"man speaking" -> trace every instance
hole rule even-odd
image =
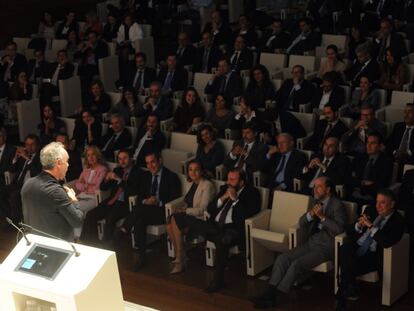
[[[69,166],[68,161],[69,157],[62,143],[52,142],[43,148],[40,153],[40,159],[43,170],[39,175],[28,180],[24,185],[21,192],[24,221],[35,228],[68,241],[73,241],[73,228],[82,225],[84,215],[82,211],[78,209],[77,201],[74,190],[60,184],[59,181],[64,180],[67,171]]]

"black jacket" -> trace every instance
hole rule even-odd
[[[235,72],[231,72],[225,87],[224,92],[232,105],[233,98],[242,95],[242,82],[241,78],[239,74]],[[205,89],[205,93],[211,95],[215,96],[220,93],[220,89],[222,84],[225,77],[221,76],[217,78],[210,84],[210,82],[206,85]]]
[[[21,54],[18,53],[17,52],[13,61],[13,65],[11,67],[10,78],[11,79],[7,81],[14,81],[17,77],[18,74],[23,71],[26,72],[27,70],[27,61],[25,56]],[[2,65],[0,63],[0,77],[2,81],[6,71],[8,66],[7,62]]]
[[[320,34],[314,31],[310,31],[309,33],[305,35],[305,39],[303,39],[296,44],[290,49],[289,54],[294,55],[302,55],[305,53],[304,52],[313,50],[318,46],[319,46],[321,42],[321,38]],[[296,39],[297,35],[292,37],[292,42]]]
[[[242,70],[250,70],[253,65],[253,55],[252,51],[246,48],[242,49],[244,50],[239,51],[239,55],[236,61],[234,59],[236,56],[233,57],[235,50],[233,49],[229,51],[226,55],[226,56],[230,61],[232,65],[232,69],[238,72]]]
[[[275,52],[275,49],[286,49],[289,47],[291,40],[291,36],[288,32],[282,31],[278,34],[273,34],[270,30],[270,32],[264,34],[262,38],[259,43],[259,47],[262,52],[266,52],[273,53]],[[269,45],[268,43],[269,40]]]
[[[155,136],[151,139],[146,141],[140,151],[136,160],[136,165],[140,167],[144,167],[146,166],[145,161],[145,155],[151,152],[155,152],[160,153],[165,146],[166,144],[166,139],[163,133],[159,130],[157,130],[154,135]],[[146,132],[146,128],[142,128],[139,130],[132,152],[134,156],[135,152],[135,151],[138,146],[141,139],[142,139]]]
[[[42,168],[40,161],[40,152],[36,152],[36,153],[31,162],[24,167],[24,165],[26,161],[24,158],[19,157],[17,161],[13,164],[10,167],[10,171],[14,174],[13,178],[12,183],[17,185],[18,187],[22,187],[24,182],[25,172],[31,172],[30,173],[30,177],[32,177],[36,176],[41,172]],[[26,171],[24,172],[23,173],[23,169]]]
[[[325,138],[330,137],[335,137],[341,140],[342,136],[349,130],[347,126],[339,119],[329,132],[325,136],[325,133],[328,123],[325,119],[319,119],[315,124],[313,134],[310,138],[304,148],[315,151],[320,150],[323,144]]]
[[[330,94],[328,103],[337,107],[338,108],[344,105],[345,101],[345,93],[343,88],[339,87],[334,87],[331,93]],[[323,88],[317,88],[315,92],[312,99],[311,104],[312,109],[317,108],[318,108],[321,100],[324,94],[323,92]]]
[[[30,82],[32,83],[36,83],[36,79],[39,78],[44,78],[47,76],[49,65],[49,63],[45,61],[40,62],[38,67],[36,67],[36,63],[35,60],[31,59],[28,63],[28,78]],[[34,78],[31,81],[30,79]]]
[[[222,56],[222,52],[215,46],[211,46],[210,49],[208,56],[207,67],[207,73],[211,73],[212,68],[217,66],[219,60]],[[205,47],[199,47],[201,48],[197,48],[196,53],[194,64],[193,72],[202,72],[203,68],[202,69],[203,63],[203,59],[205,51]]]
[[[114,159],[114,151],[122,149],[125,149],[131,146],[132,142],[132,139],[131,134],[129,130],[125,128],[124,129],[119,136],[113,143],[111,141],[108,146],[104,151],[104,148],[108,142],[113,138],[114,132],[112,128],[110,128],[107,133],[107,134],[102,137],[101,142],[101,148],[102,152],[107,160],[113,161]]]
[[[187,70],[183,68],[179,67],[177,67],[174,71],[173,77],[171,83],[171,90],[172,92],[185,90],[187,88],[188,76]],[[158,80],[159,80],[162,86],[163,86],[165,81],[168,74],[168,69],[166,68],[162,68],[164,69],[161,69],[158,76]]]
[[[9,171],[16,151],[15,147],[9,144],[5,144],[5,146],[2,153],[0,161],[0,187],[4,187],[5,185],[4,172]]]
[[[315,88],[312,83],[307,80],[303,80],[301,83],[301,88],[296,91],[291,92],[294,85],[292,79],[286,79],[283,83],[279,90],[276,93],[276,101],[279,107],[284,110],[288,110],[299,111],[299,105],[308,103],[312,100],[314,92],[315,92]],[[289,109],[289,96],[292,95],[292,105],[293,109]]]

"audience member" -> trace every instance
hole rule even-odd
[[[100,146],[102,152],[104,156],[107,160],[112,161],[116,158],[113,152],[120,150],[129,148],[132,144],[132,139],[131,132],[125,128],[125,124],[123,119],[120,115],[114,114],[110,116],[110,126],[106,134],[102,137]]]
[[[116,40],[118,44],[123,45],[129,45],[135,41],[143,38],[143,32],[140,26],[134,20],[132,15],[130,14],[126,14],[123,19],[123,23],[119,26]]]
[[[343,88],[338,85],[338,81],[339,77],[338,73],[334,71],[330,71],[325,73],[322,77],[322,83],[321,87],[315,90],[311,103],[312,110],[323,111],[323,108],[328,104],[335,106],[336,109],[338,109],[344,105],[345,101],[345,93]]]
[[[252,26],[250,22],[249,16],[245,14],[242,14],[239,16],[238,27],[234,32],[233,30],[232,41],[230,42],[235,42],[240,35],[244,40],[244,43],[246,47],[251,48],[255,48],[257,44],[257,34],[255,30]],[[249,67],[245,69],[250,69],[251,65]]]
[[[375,110],[379,109],[380,96],[379,91],[375,89],[373,85],[373,81],[366,75],[361,75],[359,82],[359,88],[357,88],[352,92],[351,101],[348,105],[343,108],[343,114],[354,119],[357,118],[359,113],[360,113],[363,106],[371,106]]]
[[[197,92],[192,86],[186,89],[183,95],[180,106],[176,110],[173,117],[173,122],[171,130],[180,132],[189,133],[200,125],[204,119],[205,113],[199,96]]]
[[[94,80],[90,85],[90,91],[85,103],[82,108],[90,111],[94,116],[97,120],[101,121],[103,118],[102,114],[106,113],[110,110],[111,106],[111,99],[109,95],[104,91],[104,87],[103,83],[99,80]]]
[[[336,45],[331,44],[326,47],[326,60],[322,62],[321,63],[319,69],[319,77],[322,78],[327,72],[331,72],[332,71],[336,72],[342,77],[346,68],[346,64],[342,61],[339,55],[338,49]]]
[[[105,25],[104,25],[102,37],[106,42],[113,42],[114,38],[116,40],[119,27],[120,26],[118,21],[116,17],[113,13],[109,12],[107,16]]]
[[[406,65],[402,61],[400,57],[395,54],[391,48],[386,48],[384,57],[384,61],[381,65],[381,74],[379,82],[380,87],[387,90],[389,95],[388,98],[390,99],[391,92],[394,90],[401,91],[403,86],[407,82],[407,77],[408,75]]]
[[[180,67],[186,66],[194,64],[196,55],[196,51],[195,46],[191,45],[189,37],[187,33],[185,32],[180,32],[177,37],[177,44],[176,44],[172,47],[171,52],[175,54],[177,62],[177,66]]]
[[[272,82],[271,82],[269,73],[265,66],[259,64],[250,69],[250,75],[249,82],[244,93],[244,98],[253,105],[253,109],[266,108],[266,103],[275,99],[276,93],[275,88]]]
[[[57,135],[62,134],[66,134],[67,131],[65,123],[61,120],[57,118],[51,106],[46,104],[42,109],[41,122],[38,126],[39,133],[39,137],[41,146],[45,146],[51,142],[55,141]]]
[[[161,122],[162,121],[172,117],[173,113],[173,105],[170,99],[166,96],[162,94],[162,86],[160,82],[155,81],[150,84],[149,89],[149,95],[146,99],[144,104],[138,107],[138,116],[142,117],[146,117],[148,114],[153,113],[157,114]]]
[[[348,60],[353,61],[357,58],[356,51],[359,46],[365,44],[366,42],[365,35],[363,32],[363,30],[360,25],[356,24],[353,24],[350,30],[350,39],[348,43]],[[351,1],[354,2],[359,2],[357,1]]]
[[[366,43],[359,45],[356,49],[356,58],[350,68],[345,72],[346,78],[352,85],[352,86],[356,87],[360,84],[360,80],[362,76],[366,76],[369,80],[373,82],[379,80],[380,76],[380,69],[378,63],[372,54],[372,47],[370,43]]]
[[[312,22],[309,18],[304,18],[299,21],[299,34],[295,37],[287,48],[285,53],[292,55],[302,55],[306,52],[314,50],[318,46],[320,46],[321,40],[320,35],[312,29]]]
[[[291,40],[290,34],[283,29],[282,21],[279,19],[274,19],[271,25],[271,31],[265,32],[259,42],[259,48],[261,52],[268,52],[270,53],[281,52],[285,50],[289,47]]]
[[[386,60],[386,49],[390,49],[393,55],[397,57],[402,57],[407,55],[406,45],[403,38],[398,34],[393,31],[393,25],[391,20],[386,18],[381,20],[380,25],[379,31],[377,32],[376,37],[373,41],[374,47],[374,55],[376,55],[378,61],[382,62]]]
[[[213,45],[213,41],[211,33],[207,31],[201,34],[201,41],[196,51],[196,56],[193,71],[196,72],[211,73],[213,67],[217,66],[218,62],[222,56],[222,53],[217,46]]]
[[[91,145],[98,145],[100,144],[102,129],[102,125],[94,116],[90,111],[85,109],[80,113],[80,117],[76,120],[72,138],[72,143],[75,147],[75,148],[79,153],[83,153],[86,146]]]
[[[85,22],[80,30],[79,36],[83,39],[87,38],[90,39],[88,37],[90,33],[94,33],[98,36],[100,37],[101,36],[103,32],[103,28],[102,24],[98,19],[96,12],[92,11],[91,11],[85,14]]]
[[[214,106],[208,111],[205,120],[205,122],[210,124],[217,132],[218,137],[224,138],[225,129],[230,128],[233,119],[235,115],[233,110],[231,108],[232,105],[223,93],[219,93],[215,98],[213,102],[214,102]]]
[[[188,82],[188,75],[187,70],[181,67],[177,66],[177,58],[174,52],[173,54],[168,55],[166,59],[166,67],[162,68],[159,73],[157,78],[160,82],[162,86],[162,90],[165,95],[172,95],[173,92],[186,90]]]
[[[6,54],[1,57],[0,66],[0,79],[6,82],[14,82],[20,72],[26,72],[27,68],[27,61],[25,56],[17,52],[17,44],[14,42],[9,42],[6,46]]]
[[[249,70],[253,65],[253,55],[252,51],[247,48],[244,36],[238,35],[235,39],[233,48],[229,50],[226,56],[230,61],[231,67],[232,70],[238,73],[242,70]]]
[[[211,22],[207,23],[204,29],[204,32],[210,32],[212,35],[213,46],[214,45],[218,47],[228,45],[231,41],[231,37],[232,33],[230,27],[223,20],[220,11],[216,10],[211,13]]]
[[[71,11],[69,11],[66,16],[64,20],[58,25],[56,30],[55,37],[57,39],[67,39],[70,31],[75,31],[78,36],[79,34],[79,26],[76,20],[75,19],[75,12]]]
[[[32,99],[33,93],[33,88],[31,84],[30,84],[28,80],[27,73],[24,71],[18,73],[14,82],[10,87],[9,90],[9,95],[8,99],[10,100],[17,101],[28,100]]]
[[[122,93],[121,100],[110,110],[110,114],[116,114],[121,115],[123,119],[125,124],[129,125],[131,121],[131,117],[136,117],[138,113],[138,98],[135,91],[130,87],[126,87],[122,89]]]
[[[43,50],[35,50],[34,53],[34,59],[30,59],[28,63],[28,68],[27,72],[28,78],[30,83],[34,84],[38,84],[39,80],[41,81],[42,79],[46,78],[47,73],[49,64],[45,61],[44,54]]]
[[[67,36],[67,40],[66,51],[70,62],[77,62],[82,55],[81,54],[81,50],[83,46],[83,44],[80,40],[79,36],[77,32],[73,30],[70,30]]]

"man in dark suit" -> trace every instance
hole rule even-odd
[[[365,32],[368,33],[376,31],[379,27],[381,19],[386,18],[392,18],[396,5],[396,0],[371,0],[366,2],[365,1],[364,10],[364,15],[361,22],[361,25]]]
[[[314,155],[307,166],[303,169],[305,184],[304,193],[311,193],[313,188],[315,187],[315,182],[318,177],[324,176],[328,177],[337,185],[342,185],[349,186],[351,176],[350,173],[350,163],[349,158],[339,152],[339,139],[332,137],[327,137],[322,148],[322,153]]]
[[[95,241],[97,240],[97,222],[102,219],[105,219],[103,242],[109,241],[113,235],[117,221],[128,216],[129,211],[128,200],[129,196],[134,195],[136,190],[137,181],[139,177],[139,168],[134,166],[133,165],[133,161],[129,151],[123,149],[119,151],[117,159],[118,166],[112,171],[108,172],[103,182],[101,183],[100,188],[103,191],[111,191],[109,198],[100,203],[95,209],[89,211],[85,220],[82,233],[82,240]]]
[[[388,187],[391,179],[393,164],[392,160],[386,153],[381,151],[384,148],[382,136],[378,133],[371,133],[367,135],[366,146],[366,153],[357,155],[353,161],[353,170],[354,174],[353,183],[354,188],[352,194],[353,199],[361,205],[367,204],[371,204],[374,202],[377,190],[383,188]]]
[[[166,95],[172,95],[173,92],[185,90],[187,88],[188,78],[188,74],[187,70],[177,65],[177,57],[174,53],[167,56],[166,63],[166,67],[162,68],[159,73],[158,78],[162,86],[163,93]]]
[[[277,302],[280,297],[289,293],[296,280],[305,272],[326,261],[333,260],[334,248],[334,237],[338,234],[342,233],[347,222],[347,213],[342,203],[335,195],[335,185],[328,177],[318,177],[315,182],[315,187],[313,191],[314,199],[307,212],[299,218],[299,224],[300,226],[308,236],[308,240],[302,244],[285,253],[278,255],[274,264],[268,288],[264,294],[254,299],[253,302],[256,308],[268,308],[276,306]]]
[[[383,19],[380,24],[380,28],[376,38],[373,40],[374,48],[374,54],[379,62],[385,61],[385,53],[387,48],[390,48],[392,51],[392,55],[396,57],[402,57],[408,54],[404,40],[401,36],[393,31],[392,21],[388,19]]]
[[[282,21],[279,19],[275,19],[271,26],[271,31],[265,33],[259,42],[259,48],[261,52],[266,52],[273,53],[277,50],[283,50],[287,49],[290,44],[291,40],[290,34],[283,30],[282,25]]]
[[[246,46],[249,48],[255,49],[257,45],[258,34],[257,33],[255,29],[255,28],[250,21],[249,15],[243,14],[239,15],[238,27],[233,31],[231,41],[233,44],[234,42],[237,37],[238,36],[242,36],[244,40]]]
[[[207,31],[211,33],[213,37],[213,45],[217,46],[218,47],[222,45],[228,45],[231,41],[232,32],[228,24],[225,23],[222,18],[220,11],[216,10],[211,13],[211,22],[207,23],[203,31]]]
[[[289,133],[282,133],[277,136],[277,146],[270,147],[266,157],[268,161],[268,167],[267,171],[269,175],[269,179],[268,186],[272,194],[274,190],[280,190],[293,191],[293,179],[301,177],[303,168],[306,164],[308,162],[304,153],[294,148],[295,144],[294,138]]]
[[[125,128],[124,120],[121,115],[113,114],[110,119],[110,127],[108,130],[107,134],[102,137],[101,142],[101,150],[106,159],[112,161],[114,160],[114,151],[122,149],[128,149],[132,144],[132,139],[131,134],[129,130]]]
[[[27,70],[27,61],[25,56],[17,52],[17,44],[14,42],[9,42],[6,47],[6,54],[1,58],[0,65],[0,79],[6,82],[13,82],[16,78],[19,73],[23,71],[26,72]]]
[[[143,126],[139,129],[138,134],[133,147],[133,159],[136,165],[140,167],[145,167],[145,155],[152,152],[160,153],[166,144],[166,138],[164,134],[160,131],[159,124],[159,117],[155,114],[149,114]]]
[[[196,56],[195,58],[193,71],[196,72],[211,73],[212,68],[217,66],[218,62],[222,56],[222,53],[217,46],[212,45],[212,36],[210,32],[203,32],[201,35],[201,46],[198,47],[196,51]]]
[[[234,48],[229,51],[226,56],[230,61],[231,65],[231,69],[236,72],[240,72],[242,70],[250,70],[253,65],[253,53],[246,46],[245,39],[241,36],[236,36],[234,43]]]
[[[355,224],[349,226],[346,231],[351,241],[342,245],[339,251],[340,279],[339,287],[337,295],[338,302],[336,311],[346,310],[346,299],[357,295],[356,290],[355,278],[360,275],[376,270],[382,272],[383,260],[383,250],[394,245],[399,242],[404,232],[404,219],[396,209],[396,198],[394,193],[390,189],[379,190],[376,199],[376,207],[370,206],[365,209],[360,217]]]
[[[156,70],[147,66],[146,65],[146,56],[143,52],[139,52],[135,54],[135,58],[134,63],[131,64],[126,71],[126,75],[120,76],[120,79],[116,83],[117,87],[130,87],[137,91],[138,94],[143,94],[145,88],[148,88],[151,83],[157,79]]]
[[[30,83],[35,84],[37,83],[37,79],[41,79],[46,78],[49,66],[48,62],[46,62],[44,58],[44,54],[43,50],[35,50],[34,53],[34,59],[30,59],[28,63],[28,75]]]
[[[308,149],[310,150],[317,151],[321,150],[324,142],[327,137],[335,137],[340,140],[345,133],[349,130],[348,128],[339,118],[337,107],[331,104],[326,104],[323,109],[323,114],[324,118],[317,120],[314,127],[313,134],[306,143],[304,149]]]
[[[316,108],[316,109],[323,110],[323,107],[327,104],[335,105],[338,108],[345,104],[345,93],[344,89],[338,86],[338,73],[333,71],[324,74],[322,78],[322,84],[320,88],[316,89],[311,102],[311,106],[312,110]]]
[[[343,135],[342,140],[343,145],[347,153],[354,155],[365,152],[365,146],[367,135],[372,132],[376,132],[382,135],[384,138],[386,134],[386,126],[380,121],[375,117],[375,113],[373,107],[369,105],[362,105],[360,115],[360,120],[355,121],[350,130]]]
[[[165,204],[177,198],[181,195],[181,183],[177,175],[162,165],[162,160],[159,154],[155,153],[148,153],[145,157],[147,171],[143,171],[140,175],[140,181],[138,187],[138,200],[133,208],[132,212],[128,217],[121,229],[124,233],[129,232],[132,227],[134,228],[135,245],[137,249],[137,253],[135,266],[135,270],[140,269],[146,262],[146,230],[148,225],[155,225],[164,224],[166,220],[165,215]]]
[[[210,81],[207,84],[205,88],[205,93],[214,97],[218,95],[216,94],[222,93],[226,94],[226,95],[229,100],[232,104],[234,97],[239,97],[242,93],[242,82],[241,78],[239,74],[231,70],[231,65],[230,60],[224,58],[219,60],[217,70]]]
[[[233,149],[225,158],[223,163],[226,169],[230,170],[234,168],[239,168],[245,170],[249,180],[251,181],[252,179],[253,172],[258,171],[263,171],[266,164],[266,154],[268,150],[268,147],[257,139],[257,133],[255,125],[250,122],[244,125],[242,131],[242,139],[234,142]]]
[[[174,44],[171,49],[170,53],[176,55],[177,62],[177,66],[182,67],[188,65],[193,65],[195,61],[196,51],[195,47],[191,44],[190,45],[188,34],[185,32],[180,32],[178,35],[177,40],[177,44]]]
[[[224,286],[224,271],[228,261],[229,249],[235,245],[244,246],[245,226],[245,220],[259,212],[261,204],[261,200],[259,191],[248,183],[244,171],[240,169],[231,169],[227,176],[227,184],[222,186],[217,196],[209,205],[207,209],[210,216],[208,221],[198,220],[191,229],[194,233],[202,236],[215,243],[216,252],[215,273],[214,278],[209,284],[205,291],[211,293],[221,290]]]
[[[321,38],[319,34],[312,30],[311,20],[304,18],[299,21],[299,27],[300,33],[291,41],[290,45],[286,48],[286,53],[292,55],[302,55],[308,51],[313,51],[316,47],[320,45],[321,41]]]
[[[15,222],[17,223],[22,220],[21,199],[20,193],[23,185],[29,179],[39,174],[41,169],[39,150],[40,145],[39,142],[39,138],[35,135],[26,135],[24,142],[24,147],[18,147],[14,155],[11,166],[6,169],[12,174],[11,184],[7,185],[4,190],[4,196],[0,200],[0,206],[4,207],[5,210],[9,212],[8,216]]]
[[[371,46],[367,43],[359,45],[356,49],[356,59],[350,68],[345,71],[346,79],[351,82],[354,87],[358,87],[360,83],[360,77],[363,75],[368,77],[370,82],[374,82],[380,79],[380,67],[377,61],[372,55]]]
[[[311,82],[304,79],[305,70],[303,66],[299,65],[295,65],[292,69],[292,78],[285,80],[280,88],[276,93],[276,100],[277,104],[281,107],[280,109],[286,110],[299,111],[299,106],[302,104],[306,104],[310,102],[314,96],[315,88]]]
[[[75,66],[69,62],[68,55],[66,50],[60,50],[57,54],[57,62],[50,65],[46,77],[43,81],[42,87],[40,91],[40,100],[41,104],[47,104],[53,102],[53,97],[59,95],[59,91],[58,84],[59,80],[65,80],[73,77]]]
[[[249,122],[255,124],[256,129],[259,133],[266,132],[270,132],[270,127],[266,122],[265,117],[263,112],[253,109],[252,103],[248,101],[245,97],[241,97],[240,103],[239,104],[240,108],[240,112],[234,116],[230,123],[229,128],[233,130],[234,138],[237,139],[241,137],[241,133],[244,125]]]
[[[386,146],[389,153],[395,157],[393,158],[401,164],[414,163],[414,141],[413,137],[414,121],[414,104],[410,103],[406,105],[404,112],[404,122],[400,122],[395,124],[393,128],[392,132],[388,138]]]
[[[162,86],[160,82],[154,80],[149,87],[149,91],[150,95],[145,99],[145,104],[138,106],[138,117],[145,117],[152,113],[156,114],[159,118],[160,121],[167,119],[172,117],[173,113],[173,105],[170,99],[166,96],[162,95]]]

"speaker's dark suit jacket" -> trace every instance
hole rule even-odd
[[[293,110],[295,111],[299,111],[299,105],[308,103],[312,100],[315,89],[312,83],[304,79],[301,83],[301,87],[298,91],[293,91],[292,96],[293,96],[292,100]],[[292,89],[294,85],[292,79],[286,79],[283,83],[279,90],[276,93],[276,98],[277,104],[284,110],[289,110],[288,103],[289,97],[291,93]]]
[[[126,149],[132,145],[132,139],[130,131],[128,129],[124,129],[112,145],[112,143],[109,144],[113,147],[109,146],[103,153],[106,159],[113,161],[114,159],[114,151],[122,149]],[[101,150],[104,150],[103,149],[108,142],[113,136],[114,132],[112,128],[108,129],[108,130],[107,134],[102,137],[101,142]]]
[[[291,152],[289,159],[286,164],[285,172],[284,177],[284,184],[287,186],[286,191],[293,191],[293,178],[300,178],[302,174],[303,167],[306,165],[307,159],[305,154],[299,150],[293,149]],[[276,186],[275,182],[276,176],[276,171],[278,167],[282,157],[282,153],[277,153],[272,155],[268,162],[268,169],[267,171],[269,175],[269,180],[268,186],[271,190]]]
[[[313,150],[314,151],[321,150],[322,145],[325,137],[335,137],[340,140],[343,135],[349,130],[347,126],[339,119],[329,132],[325,135],[325,131],[328,125],[327,119],[319,119],[315,124],[314,130],[313,134],[305,146],[305,149]]]
[[[171,89],[173,92],[178,91],[182,91],[186,89],[187,88],[188,76],[187,70],[183,68],[179,67],[177,67],[174,71],[173,77],[171,83]],[[158,79],[163,86],[168,73],[168,68],[164,68],[159,72]]]

